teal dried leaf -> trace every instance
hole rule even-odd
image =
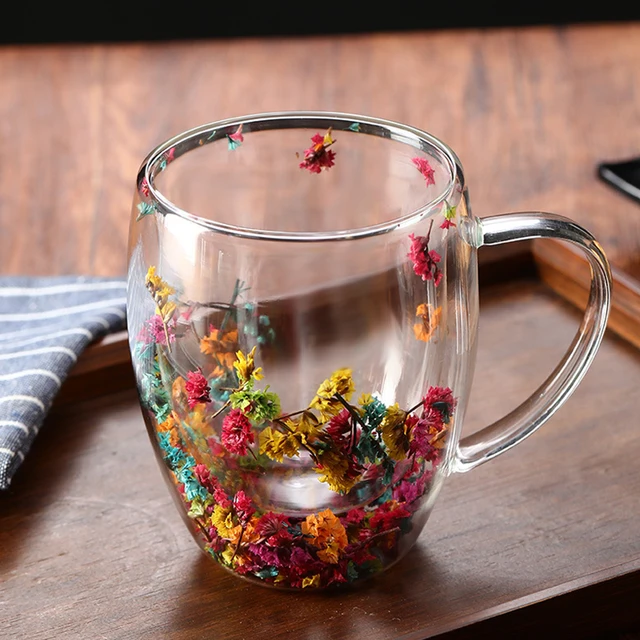
[[[356,122],[354,122],[347,128],[351,131],[356,132],[360,132],[360,123]]]
[[[156,212],[155,205],[145,202],[140,202],[137,206],[139,213],[135,221],[139,221],[143,218]]]
[[[277,568],[273,567],[269,567],[253,573],[255,576],[261,579],[272,578],[276,577],[279,573]]]
[[[347,566],[347,578],[349,582],[351,582],[355,581],[358,577],[358,572],[355,565],[353,561],[349,561],[348,565]]]

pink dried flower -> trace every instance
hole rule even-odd
[[[410,234],[411,245],[410,251],[407,255],[413,263],[413,267],[415,274],[421,277],[423,281],[433,280],[436,287],[440,285],[443,275],[437,264],[441,261],[441,256],[434,250],[429,250],[428,244],[429,242],[432,223],[426,236],[417,236]]]
[[[330,127],[324,136],[316,134],[311,138],[313,145],[304,151],[304,160],[300,163],[299,167],[308,170],[312,173],[320,173],[323,169],[327,169],[334,166],[335,152],[327,148],[336,142],[332,137]]]
[[[415,455],[431,462],[435,457],[437,449],[432,442],[435,437],[442,429],[443,425],[434,424],[428,419],[422,418],[417,421],[412,431],[412,439],[409,449],[409,455]],[[413,500],[406,499],[407,503]]]
[[[236,494],[233,500],[233,507],[238,519],[243,526],[245,526],[255,512],[255,508],[250,500],[243,490],[239,490]]]
[[[171,343],[175,342],[175,321],[173,318],[167,322],[166,329],[161,315],[156,314],[147,321],[143,327],[138,337],[138,341],[147,344],[154,344],[167,345],[167,334]]]
[[[231,134],[227,134],[228,146],[229,150],[234,150],[238,148],[244,141],[244,137],[242,133],[243,126],[244,125],[240,124],[235,132]]]
[[[214,488],[213,496],[216,503],[225,509],[231,506],[231,501],[226,493],[219,483],[216,482]]]
[[[200,370],[188,372],[188,379],[185,385],[185,387],[187,394],[189,408],[192,409],[199,403],[207,403],[211,402],[210,393],[207,379],[205,377]]]
[[[198,481],[209,493],[213,494],[215,490],[216,486],[216,478],[211,476],[210,470],[203,464],[198,464],[193,467],[193,472],[195,476]]]
[[[418,170],[423,176],[426,182],[426,186],[435,185],[435,180],[434,176],[435,172],[426,158],[414,157],[412,161]]]
[[[140,190],[145,197],[149,197],[149,193],[150,193],[149,189],[149,185],[147,180],[146,177],[142,179],[141,183]]]
[[[252,430],[250,421],[240,409],[231,409],[223,420],[222,426],[221,439],[222,443],[227,450],[231,453],[243,456],[247,454],[248,446],[254,443],[254,434]]]
[[[445,219],[440,226],[441,229],[449,229],[450,227],[454,227],[457,225],[453,221],[449,219]]]

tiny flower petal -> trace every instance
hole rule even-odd
[[[425,178],[426,186],[435,185],[435,177],[434,179],[435,170],[431,166],[429,162],[426,158],[414,157],[412,161],[418,170],[423,176]]]

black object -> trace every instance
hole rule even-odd
[[[629,160],[613,163],[603,163],[598,166],[598,174],[601,179],[635,201],[640,203],[640,157]]]
[[[320,2],[300,0],[229,2],[206,2],[202,0],[182,0],[165,4],[138,0],[113,0],[89,3],[43,0],[23,0],[3,3],[0,23],[0,44],[145,41],[276,36],[299,36],[430,30],[448,28],[476,28],[634,21],[640,19],[640,2],[559,2],[555,0],[537,0],[533,2],[519,2],[512,0],[459,0],[455,2],[418,2],[414,0],[398,0],[383,3],[374,10],[370,4],[352,0],[324,0]]]

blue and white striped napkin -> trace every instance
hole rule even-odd
[[[0,489],[6,489],[30,448],[58,391],[80,354],[91,342],[109,332],[125,329],[126,284],[124,280],[72,276],[35,278],[21,277],[0,277]]]

